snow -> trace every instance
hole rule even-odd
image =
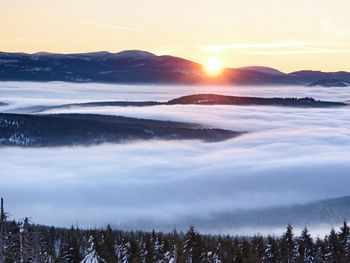
[[[93,237],[90,237],[88,242],[89,242],[90,247],[89,245],[88,253],[81,262],[82,263],[105,263],[106,261],[102,259],[102,258],[98,256],[96,251],[95,249],[95,245],[93,241]]]
[[[125,50],[127,51],[122,51],[118,53],[115,54],[115,57],[126,59],[128,58],[137,59],[144,59],[153,58],[157,57],[157,56],[149,52],[137,50]]]

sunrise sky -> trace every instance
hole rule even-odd
[[[0,50],[4,51],[33,53],[40,51],[71,53],[107,50],[113,52],[129,49],[137,49],[146,50],[159,55],[166,54],[183,57],[201,63],[212,58],[219,58],[225,66],[236,67],[257,65],[274,67],[286,72],[302,69],[311,69],[329,71],[350,70],[350,20],[349,16],[350,0],[264,0],[112,0],[0,0]]]

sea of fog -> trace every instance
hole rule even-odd
[[[74,224],[91,227],[108,224],[119,225],[128,222],[156,219],[168,222],[170,230],[178,219],[194,215],[206,217],[214,212],[230,211],[279,205],[300,204],[316,200],[350,195],[350,107],[338,108],[297,108],[258,106],[246,106],[165,105],[146,107],[74,107],[47,111],[51,113],[71,112],[107,114],[164,120],[172,120],[201,123],[209,127],[223,128],[249,132],[243,136],[222,142],[208,143],[197,141],[142,141],[86,147],[42,148],[0,148],[0,192],[12,217],[17,219],[28,216],[36,223],[63,226]],[[290,87],[246,87],[136,86],[101,84],[75,84],[59,82],[43,83],[15,82],[0,82],[0,101],[9,105],[0,107],[0,111],[14,111],[18,108],[41,105],[55,105],[79,102],[122,100],[137,101],[151,100],[164,101],[181,96],[198,93],[207,93],[267,97],[312,97],[324,100],[345,101],[350,99],[350,88]],[[244,234],[251,233],[253,229],[234,229],[233,233]]]

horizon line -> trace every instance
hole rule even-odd
[[[114,55],[127,51],[139,51],[149,53],[157,57],[168,56],[174,57],[186,60],[201,65],[205,65],[202,63],[200,63],[187,58],[166,54],[159,55],[154,52],[149,51],[140,49],[124,49],[126,50],[122,50],[115,52],[107,50],[88,51],[84,52],[52,52],[43,50],[35,52],[11,51],[4,51],[0,50],[0,54],[2,53],[13,54],[36,55],[40,55],[40,53],[45,54],[45,53],[49,55],[78,55],[98,53],[104,53],[102,52],[108,53]],[[272,66],[259,65],[255,64],[256,65],[242,66],[234,67],[230,66],[226,67],[222,67],[225,69],[242,69],[252,67],[258,67],[271,69],[276,70],[284,74],[290,74],[301,71],[306,71],[323,72],[328,73],[349,72],[350,74],[350,71],[345,70],[331,71],[326,71],[311,69],[300,69],[288,72],[286,72]]]

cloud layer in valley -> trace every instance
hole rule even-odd
[[[233,106],[203,106],[188,105],[182,106],[124,107],[104,107],[63,109],[59,112],[84,112],[123,115],[133,117],[186,121],[201,123],[210,126],[251,132],[243,136],[220,143],[205,143],[197,141],[150,141],[88,147],[32,149],[0,148],[1,159],[0,163],[1,177],[0,192],[6,199],[7,207],[13,217],[31,216],[36,223],[63,225],[78,224],[84,226],[98,226],[110,223],[116,225],[137,220],[163,220],[172,224],[179,218],[194,215],[206,216],[213,212],[230,211],[243,208],[254,208],[301,203],[326,198],[349,195],[350,145],[350,131],[349,108],[315,109],[304,109],[277,107]],[[188,90],[183,87],[125,87],[96,84],[31,84],[19,86],[15,83],[2,83],[0,100],[20,107],[25,98],[32,103],[32,96],[39,105],[46,102],[52,104],[71,101],[132,100],[165,100],[186,94],[199,93],[200,89]],[[268,87],[264,90],[257,88],[248,89],[223,87],[219,90],[212,90],[212,93],[266,96],[297,96],[301,94],[329,100],[344,101],[350,98],[350,92],[345,89],[278,88]],[[76,94],[83,95],[77,99]]]

